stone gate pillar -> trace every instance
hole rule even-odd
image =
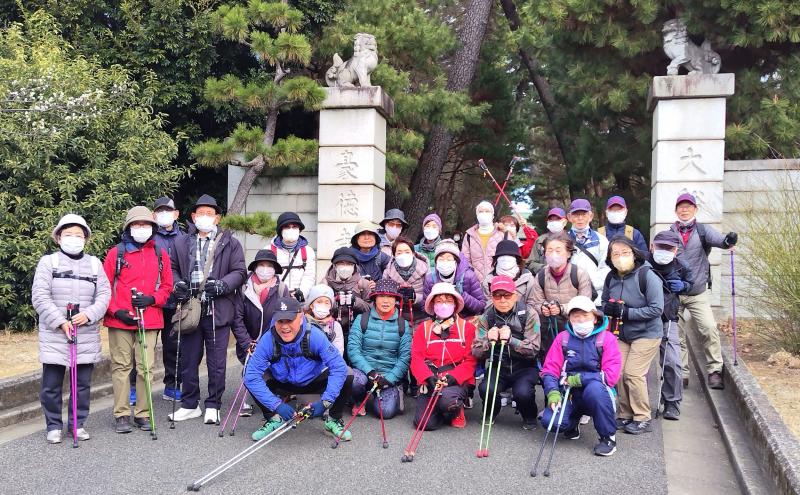
[[[675,200],[682,193],[689,192],[696,197],[698,205],[697,220],[719,229],[722,221],[726,108],[726,98],[734,94],[734,74],[703,74],[699,75],[656,76],[648,93],[648,109],[653,112],[652,153],[651,238],[658,232],[667,228],[675,221]],[[710,257],[712,268],[712,306],[719,306],[720,294],[720,250],[714,249]]]
[[[393,115],[394,101],[378,86],[359,87],[329,87],[320,112],[319,139],[319,161],[317,274],[320,279],[324,276],[336,248],[349,245],[356,224],[360,221],[368,220],[378,223],[383,217],[385,201],[386,139],[387,119]]]

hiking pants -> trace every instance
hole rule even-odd
[[[521,368],[512,373],[501,367],[501,372],[499,376],[499,384],[494,406],[494,419],[499,415],[501,408],[501,398],[500,393],[511,387],[513,396],[523,421],[530,422],[535,421],[538,411],[535,401],[535,387],[538,382],[538,369],[534,367]],[[489,381],[494,380],[494,376],[488,377],[488,370],[478,388],[481,397],[485,402],[487,395],[491,397],[494,393],[493,388],[489,387]],[[496,371],[492,369],[492,376]]]
[[[227,350],[230,333],[230,327],[216,327],[216,338],[213,333],[212,316],[202,316],[197,331],[181,336],[181,363],[182,393],[181,408],[194,409],[198,407],[200,397],[199,366],[205,351],[208,376],[208,396],[205,400],[205,406],[220,409],[222,396],[225,389]]]
[[[698,295],[680,295],[680,301],[678,326],[682,359],[683,377],[688,378],[690,373],[689,368],[689,361],[686,343],[686,333],[690,327],[694,328],[700,337],[700,342],[703,347],[706,359],[706,373],[721,372],[723,365],[719,333],[711,307],[708,290]],[[685,310],[689,312],[691,320],[686,319]]]
[[[390,419],[401,412],[400,403],[401,398],[398,386],[392,386],[380,390],[381,398],[382,414],[384,419]],[[359,405],[364,399],[368,390],[367,389],[368,380],[366,375],[361,370],[353,369],[352,397],[355,405]],[[377,416],[381,415],[378,409],[378,402],[373,394],[366,404],[366,410]]]
[[[63,429],[62,410],[63,385],[65,374],[69,377],[69,367],[55,364],[43,364],[42,381],[40,400],[46,421],[47,431]],[[89,414],[91,381],[94,364],[77,364],[77,420],[78,428],[82,428],[85,421]],[[70,390],[68,413],[68,430],[72,430],[72,412],[71,401],[73,392]]]
[[[471,385],[455,385],[453,386],[447,386],[442,389],[442,394],[435,407],[425,428],[426,431],[436,430],[443,425],[452,421],[463,407],[469,392],[468,389],[475,388]],[[419,394],[417,399],[416,410],[414,420],[414,425],[418,426],[420,422],[431,397],[430,389],[427,394]]]
[[[612,397],[613,391],[599,380],[593,380],[580,387],[571,389],[561,425],[560,432],[571,430],[576,428],[582,415],[591,416],[595,429],[599,435],[609,437],[616,434],[616,423],[614,401]],[[557,414],[552,429],[553,433],[558,426],[556,423],[560,414],[560,409],[553,411],[550,407],[546,407],[541,418],[541,424],[546,429],[549,425],[552,415]]]
[[[663,368],[663,383],[662,387],[661,400],[665,402],[675,402],[680,403],[683,395],[682,370],[680,347],[677,325],[674,321],[664,323],[665,339],[662,339],[660,346],[660,364]]]

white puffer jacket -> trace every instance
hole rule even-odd
[[[278,276],[288,288],[290,292],[298,288],[302,291],[304,297],[307,297],[312,286],[316,284],[316,259],[315,252],[310,244],[305,246],[306,255],[305,268],[302,268],[304,263],[300,249],[292,262],[293,268],[286,274],[288,265],[294,253],[286,249],[279,247],[272,242],[264,249],[269,249],[276,253],[277,262],[283,267],[283,272]]]

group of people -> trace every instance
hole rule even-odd
[[[554,411],[565,407],[560,429],[568,439],[580,438],[580,427],[591,419],[599,437],[594,454],[608,456],[616,451],[616,431],[638,434],[651,431],[651,410],[645,377],[659,350],[664,370],[662,393],[665,419],[677,420],[689,372],[684,338],[690,323],[696,326],[706,353],[709,387],[723,388],[720,343],[707,292],[710,249],[734,247],[737,233],[724,234],[696,221],[697,203],[691,194],[681,194],[675,203],[676,221],[668,230],[656,233],[650,246],[639,230],[626,224],[627,204],[619,195],[607,200],[605,225],[594,230],[592,206],[587,199],[574,199],[567,210],[552,208],[547,213],[547,232],[540,235],[517,215],[497,217],[493,204],[482,200],[475,209],[477,223],[467,230],[460,244],[443,236],[443,222],[435,212],[424,218],[418,243],[404,235],[409,225],[402,210],[389,210],[380,224],[358,223],[349,245],[336,248],[329,269],[318,277],[314,250],[302,233],[306,226],[296,213],[286,212],[278,216],[275,237],[246,265],[243,247],[230,231],[219,227],[222,210],[212,196],[202,195],[193,206],[187,230],[182,232],[173,200],[159,197],[152,210],[139,205],[126,212],[120,243],[109,250],[103,262],[83,251],[91,230],[83,217],[68,213],[51,232],[60,249],[41,258],[33,282],[33,304],[39,315],[40,357],[43,364],[41,399],[50,443],[60,443],[63,427],[61,415],[62,380],[68,363],[69,329],[78,330],[77,415],[78,438],[85,441],[92,367],[100,360],[100,321],[108,330],[114,394],[115,429],[119,433],[150,429],[144,368],[153,365],[156,339],[160,331],[165,364],[164,399],[180,402],[170,421],[201,420],[208,424],[219,424],[230,336],[234,337],[250,404],[241,407],[242,416],[262,412],[264,424],[251,435],[257,442],[297,415],[290,398],[316,394],[320,398],[302,409],[310,416],[324,418],[326,431],[346,442],[353,437],[342,419],[347,407],[354,416],[369,413],[390,419],[404,412],[406,395],[416,398],[415,425],[419,425],[434,394],[436,407],[424,421],[424,429],[466,426],[465,408],[472,408],[475,386],[482,401],[495,400],[492,415],[500,414],[508,391],[526,429],[552,425]],[[209,388],[200,406],[199,364],[205,354]],[[535,389],[542,386],[543,411],[538,410]],[[484,372],[487,361],[496,365],[495,379]],[[145,335],[145,355],[140,355],[139,335]],[[133,366],[139,367],[132,390],[130,383]],[[69,303],[79,304],[79,311],[67,313]]]

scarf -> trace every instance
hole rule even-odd
[[[257,275],[253,273],[251,278],[253,285],[254,290],[258,296],[261,304],[263,305],[268,297],[269,297],[270,289],[275,286],[278,280],[277,277],[274,276],[269,280],[265,282],[261,282]]]
[[[370,261],[379,255],[380,251],[377,246],[373,246],[368,253],[364,253],[358,248],[354,248],[354,253],[359,263],[365,263]]]
[[[395,260],[393,262],[398,273],[403,279],[407,281],[415,271],[416,261],[415,257],[411,264],[406,268],[400,267]]]

